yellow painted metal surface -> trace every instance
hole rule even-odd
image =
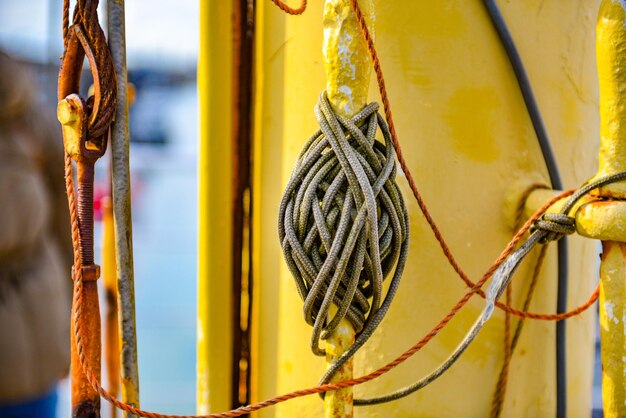
[[[626,332],[624,327],[626,302],[626,233],[624,229],[626,221],[626,182],[619,182],[604,187],[597,192],[598,196],[609,200],[587,204],[580,210],[577,220],[581,227],[579,233],[597,239],[602,239],[602,259],[600,269],[600,320],[602,371],[602,389],[604,414],[607,418],[626,417]],[[619,0],[603,0],[596,27],[597,41],[596,47],[600,93],[600,112],[601,140],[598,177],[626,170],[626,93],[623,88],[626,82],[626,2]]]
[[[503,213],[505,195],[512,182],[548,182],[541,154],[508,60],[480,2],[395,2],[374,1],[377,45],[385,74],[398,130],[408,163],[433,213],[461,264],[476,279],[493,261],[512,233]],[[574,8],[567,0],[548,2],[533,0],[521,2],[499,2],[528,70],[561,166],[566,187],[580,184],[594,169],[598,120],[596,72],[593,60],[594,25],[599,2],[578,2]],[[263,6],[265,20],[271,14],[273,25],[262,32],[284,31],[283,42],[277,40],[270,49],[258,52],[257,62],[281,68],[279,73],[263,73],[262,90],[257,97],[274,130],[259,129],[257,142],[281,139],[282,176],[274,181],[285,183],[303,142],[317,128],[312,109],[325,83],[321,50],[323,43],[323,4],[312,1],[303,16],[287,17],[271,5]],[[446,262],[411,196],[405,181],[399,179],[411,216],[411,253],[399,292],[383,324],[355,360],[355,376],[371,370],[397,355],[424,335],[451,307],[466,289]],[[394,416],[413,417],[487,416],[502,359],[503,315],[498,312],[456,366],[431,386],[405,399],[390,404],[357,409],[354,416],[381,417]],[[554,323],[528,322],[511,365],[511,376],[503,416],[552,416],[555,409]],[[278,304],[277,329],[263,328],[263,340],[277,341],[276,376],[270,383],[278,393],[315,384],[324,362],[311,355],[308,346],[310,330],[302,318],[302,305],[286,267],[281,264],[278,293],[257,303]],[[432,342],[412,360],[377,381],[355,389],[355,396],[380,394],[409,383],[433,369],[455,347],[484,304],[477,298]],[[571,320],[568,327],[568,409],[572,417],[588,417],[591,401],[594,315],[587,314]],[[571,245],[570,307],[587,297],[593,291],[594,244],[573,238]],[[551,249],[531,309],[554,313],[556,298],[556,252]],[[319,417],[324,413],[319,398],[313,397],[279,405],[264,416],[289,417]],[[522,269],[514,280],[514,303],[520,304],[529,279],[528,269]],[[264,250],[280,248],[275,235],[263,235],[258,257],[264,259]],[[370,84],[369,98],[378,98],[374,82]],[[265,281],[272,272],[266,271],[256,277]],[[257,376],[259,388],[264,386],[264,376]],[[277,195],[264,195],[268,199],[279,199]]]
[[[535,182],[549,183],[540,150],[508,60],[480,2],[389,2],[373,0],[377,45],[406,159],[428,204],[461,265],[475,279],[490,265],[512,234],[505,204],[513,184],[523,188]],[[313,356],[309,348],[310,328],[302,319],[302,303],[281,256],[276,231],[277,210],[281,192],[303,143],[317,128],[312,109],[325,85],[323,49],[324,3],[312,1],[302,16],[287,16],[268,1],[258,1],[256,11],[254,173],[253,265],[255,281],[252,394],[255,400],[315,384],[324,369],[324,359]],[[199,327],[199,412],[227,408],[229,332],[222,310],[230,304],[225,277],[230,277],[228,193],[230,121],[228,101],[231,83],[230,14],[228,2],[201,2],[202,38],[199,77],[201,108]],[[593,171],[597,153],[598,94],[594,59],[594,25],[600,0],[584,2],[530,0],[499,3],[524,60],[557,155],[566,188],[577,186]],[[419,339],[443,317],[466,290],[441,253],[400,173],[398,179],[411,215],[411,249],[402,284],[390,311],[376,333],[354,360],[354,375],[361,375],[387,362]],[[497,312],[473,345],[447,374],[420,392],[390,404],[356,409],[356,417],[436,417],[487,416],[503,356],[503,313]],[[555,408],[554,323],[527,321],[512,363],[503,416],[553,416]],[[453,350],[484,305],[477,297],[428,346],[397,370],[354,391],[355,397],[378,395],[407,384],[431,370]],[[591,405],[594,315],[589,312],[568,322],[568,410],[571,417],[588,417]],[[575,306],[593,291],[596,254],[594,242],[575,237],[571,239],[569,306]],[[531,309],[540,312],[556,311],[556,250],[549,250]],[[256,415],[264,417],[323,417],[323,403],[316,395],[275,406]],[[523,267],[513,281],[515,305],[521,305],[531,269]],[[378,98],[375,83],[371,83],[366,97]]]
[[[352,117],[366,105],[372,69],[368,53],[367,45],[362,36],[360,28],[352,7],[350,0],[326,0],[324,5],[323,26],[323,55],[326,78],[326,89],[329,101],[335,112],[345,117]],[[344,317],[327,340],[325,345],[327,365],[333,363],[354,343],[355,331],[351,324]],[[350,387],[327,393],[324,400],[325,417],[349,418],[353,417],[353,389]],[[353,377],[353,360],[349,359],[330,381],[332,382],[344,381]],[[369,23],[372,36],[376,27],[372,24],[373,4],[371,0],[362,1],[364,16],[370,16]],[[337,313],[337,306],[332,306],[329,312],[329,320]]]
[[[600,95],[600,109],[601,115],[600,124],[601,146],[600,151],[598,176],[614,173],[626,167],[626,141],[617,139],[626,132],[626,96],[624,90],[626,63],[626,31],[624,27],[626,20],[626,3],[622,0],[603,1],[599,15],[596,29],[597,37],[596,47]],[[604,187],[600,193],[604,195],[614,195],[620,198],[626,197],[626,183],[621,182]]]
[[[120,352],[119,348],[121,343],[119,339],[117,295],[117,277],[116,272],[115,249],[114,224],[112,206],[110,197],[105,197],[102,201],[101,205],[102,209],[102,275],[105,293],[106,306],[105,321],[105,332],[104,341],[105,347],[104,354],[108,379],[108,390],[116,396],[119,394],[120,384]],[[111,408],[111,417],[114,418],[118,415],[116,408]]]
[[[363,39],[359,25],[352,8],[350,0],[326,0],[324,4],[323,25],[323,44],[322,48],[324,69],[326,76],[326,89],[329,101],[335,112],[345,117],[352,117],[368,103],[368,92],[372,69],[366,42]],[[366,0],[359,3],[368,23],[370,33],[373,37],[375,33],[375,27],[373,23],[374,8],[372,0]]]
[[[602,391],[604,416],[608,418],[626,417],[626,371],[625,367],[626,345],[626,334],[624,330],[624,323],[626,319],[626,283],[624,279],[626,271],[626,244],[622,242],[603,241],[602,248],[603,252],[600,270],[600,321],[602,372]]]
[[[596,239],[609,241],[626,242],[626,204],[621,201],[596,201],[582,206],[576,214],[576,222],[577,232],[584,236]]]
[[[260,1],[256,3],[257,13],[255,40],[255,93],[258,98],[254,104],[254,128],[253,201],[254,215],[252,219],[253,237],[252,267],[255,278],[253,286],[253,304],[251,337],[252,341],[251,364],[251,398],[255,401],[269,398],[276,394],[276,379],[278,367],[278,345],[276,335],[280,313],[278,304],[279,274],[281,259],[280,246],[276,245],[276,229],[278,206],[282,189],[280,182],[281,174],[283,131],[282,121],[284,84],[269,84],[269,80],[280,79],[286,76],[283,64],[284,56],[284,16],[274,11],[275,6],[269,2]],[[274,411],[270,408],[255,414],[260,417],[273,417]]]
[[[230,140],[231,136],[231,87],[232,43],[231,2],[202,1],[200,5],[201,34],[198,73],[200,136],[198,173],[199,179],[199,198],[198,289],[197,404],[198,413],[205,414],[211,411],[230,409],[230,393],[231,383],[230,366],[232,359],[232,325],[230,320],[231,302],[230,280],[231,274],[231,212],[230,208],[231,158]]]
[[[355,334],[354,329],[348,321],[344,319],[340,321],[334,332],[330,335],[325,344],[326,357],[326,363],[328,367],[341,356],[344,352],[348,350],[355,340]],[[340,418],[351,418],[354,416],[353,407],[353,390],[351,386],[340,390],[328,392],[324,399],[324,411],[325,417]],[[330,382],[338,382],[353,378],[353,360],[349,359],[337,372]],[[332,305],[329,310],[329,321],[337,312],[337,307]]]

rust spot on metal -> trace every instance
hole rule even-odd
[[[114,314],[117,308],[117,296],[114,289],[106,288],[105,291],[105,295],[107,304],[110,308],[108,315]]]
[[[615,245],[616,243],[612,241],[603,241],[601,242],[602,246],[602,252],[600,256],[601,261],[603,262],[607,259],[605,258]],[[623,246],[619,246],[620,248]]]
[[[97,401],[93,400],[88,400],[82,401],[75,405],[72,410],[72,418],[100,418],[100,413],[99,409],[100,405],[99,398]]]
[[[597,200],[590,203],[594,205],[592,206],[610,206],[610,205],[615,203],[615,200],[607,200],[601,199],[603,200]]]
[[[625,260],[626,258],[626,247],[623,243],[617,242],[603,241],[603,253],[604,251],[604,245],[607,245],[606,250],[607,248],[607,251],[613,247],[613,246],[617,246],[618,248],[621,252]]]
[[[97,288],[97,282],[89,281],[83,283],[83,301],[81,314],[77,320],[81,328],[83,352],[86,362],[99,381],[100,379],[100,365],[101,343],[99,306]],[[71,364],[72,398],[73,409],[85,415],[73,415],[73,417],[99,417],[100,399],[99,395],[93,388],[83,371],[76,345],[74,323],[72,320],[72,343]],[[97,415],[92,415],[88,413],[95,408]]]

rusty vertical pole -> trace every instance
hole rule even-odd
[[[602,389],[604,416],[608,418],[626,417],[626,209],[626,182],[619,182],[601,188],[597,193],[602,200],[583,205],[577,214],[577,230],[581,235],[602,240],[602,254],[600,270],[600,300],[599,304],[602,366]],[[598,178],[626,170],[626,2],[622,0],[604,0],[601,5],[596,30],[596,47],[600,93],[601,139]]]
[[[139,408],[139,383],[136,334],[132,234],[131,193],[130,181],[127,82],[125,29],[125,7],[124,0],[108,0],[107,7],[109,44],[116,74],[118,97],[115,119],[111,129],[112,173],[112,190],[116,253],[119,318],[121,360],[122,400]],[[125,412],[124,417],[133,416]]]
[[[72,309],[71,336],[72,418],[100,418],[100,396],[93,388],[90,381],[84,371],[81,362],[81,355],[96,379],[100,381],[101,344],[100,319],[97,280],[100,275],[100,267],[94,264],[93,209],[93,196],[94,164],[106,148],[106,137],[91,138],[87,136],[87,118],[85,102],[75,94],[66,95],[66,89],[61,87],[64,81],[60,81],[59,97],[66,97],[60,100],[57,109],[57,115],[62,127],[66,152],[76,163],[77,171],[76,206],[79,225],[80,265],[74,264],[72,271],[72,279],[82,281],[82,294],[78,297],[79,288],[74,287],[75,297]],[[62,70],[73,66],[75,70],[79,69],[80,61],[72,60],[72,54],[65,52],[69,59],[64,60]],[[81,328],[81,347],[77,345],[76,326]],[[77,42],[73,37],[68,43]],[[80,308],[77,301],[81,301]],[[87,143],[91,146],[88,150]]]
[[[78,237],[73,235],[74,259],[72,278],[75,282],[71,321],[71,344],[72,418],[100,418],[100,398],[83,367],[83,363],[89,368],[95,380],[100,381],[101,361],[101,342],[99,305],[97,281],[100,275],[100,268],[94,262],[94,218],[93,197],[94,167],[96,160],[104,154],[107,144],[107,129],[90,131],[89,121],[101,117],[100,121],[107,127],[111,118],[97,112],[115,103],[115,92],[111,92],[111,70],[104,37],[99,27],[96,1],[77,10],[81,20],[64,29],[65,47],[58,79],[58,94],[57,117],[61,125],[66,156],[76,163],[76,195],[72,196],[71,178],[66,178],[68,195],[71,211],[76,210],[72,215],[72,233],[76,232]],[[89,59],[93,76],[97,82],[90,106],[78,94],[80,86],[80,76],[85,56]],[[66,159],[66,176],[72,176],[70,162]],[[90,36],[88,41],[85,32]]]
[[[232,406],[235,407],[249,403],[251,344],[250,332],[252,293],[253,286],[251,264],[252,250],[251,245],[252,185],[253,83],[253,64],[255,0],[234,0],[233,7],[233,95],[232,122],[233,126],[232,159],[233,176],[232,191],[232,295],[233,299],[232,314],[233,335],[232,390]]]
[[[339,115],[350,118],[360,111],[366,105],[372,67],[369,61],[369,54],[353,9],[350,0],[326,0],[324,8],[324,32],[323,43],[324,65],[327,81],[327,93],[330,104]],[[337,359],[354,343],[355,332],[350,322],[343,318],[336,329],[326,341],[326,361],[328,366]],[[326,417],[334,417],[349,418],[353,416],[353,392],[351,387],[327,393],[324,400]],[[361,0],[360,6],[368,21],[370,32],[374,37],[374,29],[371,18],[374,12],[373,0]],[[353,378],[353,364],[351,358],[335,375],[331,382]],[[337,308],[332,306],[328,314],[332,317],[336,312]]]

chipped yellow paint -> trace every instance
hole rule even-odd
[[[323,32],[323,45],[324,67],[326,75],[326,89],[330,104],[337,113],[345,117],[352,117],[367,104],[367,98],[372,69],[366,42],[364,40],[350,0],[326,0],[324,7]],[[355,334],[353,326],[344,318],[326,341],[326,358],[327,366],[336,361],[354,342]],[[324,397],[325,416],[336,418],[353,418],[353,389],[351,387],[330,392]],[[374,8],[371,0],[366,0],[359,3],[366,19],[371,36],[374,36]],[[335,382],[353,378],[353,363],[351,358],[336,374],[330,382]],[[332,305],[329,314],[331,318],[338,310]]]
[[[463,268],[474,278],[479,277],[513,234],[503,215],[504,196],[516,180],[549,182],[534,132],[506,55],[480,2],[447,0],[394,2],[373,0],[376,12],[376,44],[385,75],[397,129],[407,162],[432,212]],[[253,379],[258,389],[255,401],[316,384],[325,366],[325,358],[312,356],[309,346],[311,328],[302,318],[302,303],[281,254],[275,225],[281,194],[304,142],[318,127],[312,110],[326,82],[322,56],[324,2],[309,2],[306,14],[289,17],[269,2],[257,2],[257,48],[255,52],[255,173],[255,217],[254,273],[259,292],[255,292],[257,323]],[[571,187],[586,180],[595,167],[598,132],[597,79],[594,59],[594,23],[601,0],[589,0],[570,7],[571,0],[498,2],[526,65],[567,186]],[[411,248],[402,283],[389,312],[374,335],[354,358],[354,376],[363,375],[386,363],[421,338],[456,302],[466,289],[448,265],[419,212],[401,172],[397,176],[411,216]],[[498,312],[451,371],[427,388],[396,402],[355,409],[357,417],[443,417],[487,416],[502,361],[503,314]],[[503,416],[540,417],[554,415],[554,323],[528,320],[513,359]],[[452,323],[412,359],[385,376],[354,389],[354,398],[384,394],[411,382],[435,368],[457,344],[484,304],[477,298],[469,302]],[[568,417],[579,418],[590,416],[592,383],[595,316],[590,311],[568,322]],[[453,94],[469,87],[498,93],[498,105],[493,123],[477,125],[476,136],[494,138],[499,154],[489,161],[468,157],[451,139],[451,129],[462,131],[467,113],[450,114]],[[569,306],[584,302],[595,286],[597,244],[590,240],[571,237]],[[260,410],[258,416],[270,418],[318,418],[324,415],[323,402],[314,395]],[[556,252],[550,248],[531,307],[536,312],[555,312],[556,295]],[[521,306],[533,264],[531,259],[514,277],[514,304]],[[472,114],[476,99],[468,94],[457,106]],[[563,121],[564,111],[576,117],[574,130]],[[215,206],[228,204],[227,196],[211,195]],[[210,56],[230,63],[224,52],[214,48]],[[379,100],[373,76],[368,98]],[[223,102],[223,94],[217,89],[210,91],[217,103]]]
[[[626,417],[626,389],[625,385],[626,377],[625,359],[626,353],[626,330],[625,326],[626,314],[626,297],[626,244],[622,242],[603,241],[602,248],[602,258],[600,270],[600,324],[602,371],[602,392],[604,416],[608,418]]]
[[[596,50],[600,93],[601,137],[598,177],[618,172],[626,168],[626,140],[618,140],[626,131],[626,96],[624,89],[626,82],[626,2],[622,0],[604,0],[601,5],[596,28]],[[620,198],[626,198],[626,183],[622,182],[604,187],[600,193],[605,196],[610,195]]]
[[[626,182],[612,183],[599,190],[597,195],[610,200],[583,205],[577,216],[578,233],[592,238],[601,239],[603,251],[600,269],[600,301],[599,305],[601,332],[602,386],[604,416],[608,418],[626,417],[626,330],[624,325],[626,301],[626,207]],[[623,88],[626,83],[626,2],[622,0],[603,0],[598,17],[596,32],[596,47],[600,94],[600,116],[601,136],[598,177],[612,174],[626,170],[626,93]]]
[[[355,338],[353,326],[345,319],[340,322],[335,330],[328,339],[325,346],[326,354],[326,364],[328,366],[341,356],[354,342]],[[349,418],[353,417],[353,390],[351,387],[335,391],[328,392],[324,398],[325,416],[335,418]],[[353,359],[349,359],[344,365],[335,375],[331,381],[337,382],[353,378]],[[335,316],[337,309],[333,304],[329,310],[329,317]]]
[[[576,222],[577,232],[581,235],[588,237],[605,241],[609,241],[626,242],[626,203],[621,201],[596,201],[582,205],[576,214]]]
[[[626,329],[625,325],[626,287],[626,182],[618,182],[606,186],[595,192],[596,200],[589,198],[576,209],[576,227],[579,234],[586,237],[602,240],[602,256],[600,268],[600,299],[599,304],[602,368],[602,387],[604,416],[608,418],[626,417]],[[596,32],[596,47],[600,95],[600,119],[601,135],[598,171],[594,179],[626,170],[626,93],[623,88],[626,83],[626,2],[622,0],[603,0],[598,17]],[[557,202],[551,210],[557,209],[561,202]]]
[[[339,114],[345,117],[351,117],[363,108],[367,103],[367,98],[372,69],[367,46],[363,39],[359,25],[352,8],[350,0],[327,0],[324,7],[323,34],[323,47],[324,67],[327,78],[326,88],[329,100],[334,110]],[[374,10],[372,0],[358,2],[368,22],[370,34],[374,37],[373,14]]]

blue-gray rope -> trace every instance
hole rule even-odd
[[[280,204],[279,217],[279,236],[286,262],[294,278],[298,292],[304,303],[303,311],[306,322],[313,326],[311,349],[317,355],[324,355],[325,351],[320,346],[320,339],[327,339],[344,317],[351,323],[357,335],[353,349],[357,350],[372,334],[387,311],[399,284],[408,253],[409,237],[408,213],[395,180],[396,171],[395,154],[388,128],[382,117],[377,113],[378,105],[374,103],[368,105],[350,120],[334,113],[324,91],[314,109],[320,128],[306,143],[296,163]],[[383,281],[393,271],[393,277],[387,292],[383,296]],[[337,313],[331,318],[328,311],[332,303],[338,307]],[[383,142],[377,141],[374,136],[379,128],[383,135]]]

